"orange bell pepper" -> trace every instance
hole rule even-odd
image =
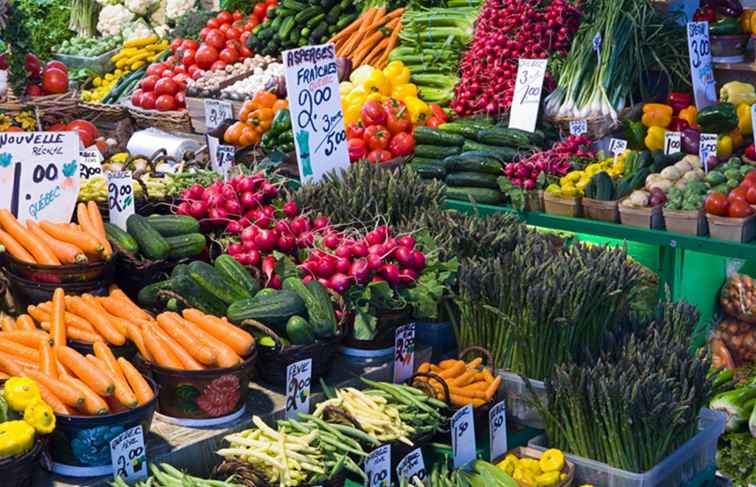
[[[277,99],[277,97],[272,93],[264,91],[260,91],[255,94],[252,100],[253,108],[257,109],[262,108],[272,108]]]
[[[260,132],[263,133],[268,130],[271,126],[273,117],[274,117],[274,112],[272,108],[259,108],[250,114],[248,121]]]
[[[643,114],[641,120],[642,124],[647,127],[660,127],[665,128],[670,125],[672,119],[673,111],[672,107],[663,104],[655,103],[643,104]]]
[[[280,109],[288,108],[288,101],[285,99],[278,99],[273,105],[272,107],[273,111],[277,113]]]
[[[678,116],[681,120],[685,120],[691,128],[698,128],[696,121],[697,114],[697,110],[694,105],[690,105],[679,112]]]

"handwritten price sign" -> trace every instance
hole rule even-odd
[[[543,59],[519,59],[518,69],[509,122],[509,128],[515,128],[534,133],[538,115],[544,77],[548,60]]]
[[[406,455],[399,463],[397,467],[397,474],[400,479],[410,480],[416,476],[420,481],[424,481],[427,475],[421,450],[418,448]]]
[[[474,423],[473,410],[472,406],[468,404],[454,414],[451,420],[452,432],[452,446],[454,461],[454,468],[460,468],[475,460],[476,456],[475,428]]]
[[[489,412],[489,431],[490,453],[490,459],[492,462],[503,455],[508,451],[507,436],[506,414],[505,401],[502,401],[494,405]]]
[[[285,76],[289,103],[295,139],[295,146],[300,174],[303,181],[319,181],[328,170],[349,167],[344,119],[341,107],[336,66],[335,46],[331,43],[284,51],[282,55],[285,66]]]
[[[394,383],[400,383],[411,377],[414,370],[415,332],[415,323],[411,323],[397,328],[395,336],[394,371],[393,375]]]
[[[229,173],[235,161],[235,147],[230,145],[220,144],[217,138],[206,134],[206,140],[208,149],[208,153],[210,160],[212,169],[223,177],[224,181],[228,180]]]
[[[367,477],[365,487],[387,487],[391,485],[391,445],[384,445],[370,452],[365,461],[365,472]]]
[[[682,136],[681,132],[667,132],[665,135],[664,151],[666,155],[673,154],[677,153],[682,151]]]
[[[572,120],[569,124],[570,135],[579,136],[587,133],[588,128],[586,120]]]
[[[226,120],[233,120],[234,118],[232,104],[227,101],[214,100],[210,99],[205,99],[204,103],[205,119],[206,129],[210,131],[217,128]]]
[[[696,105],[699,110],[704,107],[717,103],[717,96],[712,63],[711,48],[709,34],[709,22],[689,22],[687,25],[687,33],[691,74]]]
[[[716,160],[717,156],[717,144],[718,138],[717,134],[703,133],[700,134],[699,155],[700,161],[702,162],[706,173],[708,173],[710,163]]]
[[[147,477],[147,461],[142,426],[139,425],[122,433],[110,441],[110,447],[114,476],[118,476],[126,482],[137,480]]]
[[[109,219],[111,223],[126,231],[126,222],[129,216],[133,215],[135,212],[132,175],[130,171],[107,172],[108,182],[108,193]]]
[[[627,141],[623,139],[611,138],[609,144],[609,151],[612,155],[617,156],[623,153],[627,150],[628,145]]]
[[[102,168],[101,163],[103,159],[99,150],[94,146],[93,146],[80,151],[80,179],[85,180],[93,177],[102,175]]]
[[[286,397],[286,403],[285,414],[287,418],[296,418],[299,412],[308,413],[310,408],[310,395],[311,379],[312,359],[307,359],[291,364],[287,368]]]

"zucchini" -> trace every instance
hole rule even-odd
[[[209,314],[220,317],[225,315],[228,308],[226,304],[197,283],[191,276],[184,274],[171,278],[173,291],[182,296],[192,307]]]
[[[461,135],[445,132],[444,131],[427,127],[417,127],[414,132],[414,137],[417,144],[424,144],[448,146],[461,146],[464,142],[464,137]]]
[[[445,181],[447,186],[464,187],[475,187],[497,189],[499,188],[498,181],[497,182],[498,176],[494,175],[475,172],[456,172],[447,175]]]
[[[206,244],[206,240],[204,235],[200,233],[189,233],[191,234],[178,235],[170,237],[165,237],[170,246],[170,250],[168,254],[169,258],[177,260],[184,258],[193,257],[199,255],[205,248]]]
[[[166,279],[166,280],[155,282],[144,287],[138,292],[137,301],[140,306],[151,308],[155,307],[159,304],[160,300],[158,293],[161,290],[172,290],[173,283],[171,279]]]
[[[501,175],[503,167],[498,159],[481,152],[466,152],[456,156],[451,156],[444,159],[445,170],[450,173],[459,171],[474,172],[496,175]]]
[[[325,288],[318,282],[313,280],[305,284],[300,278],[294,277],[290,277],[283,281],[283,289],[294,292],[304,301],[313,330],[317,336],[322,338],[332,336],[336,333],[337,322],[336,317],[330,297]],[[309,283],[314,281],[314,285]]]
[[[463,147],[464,152],[472,151],[475,152],[484,152],[489,154],[498,158],[503,162],[510,162],[515,160],[519,154],[519,150],[509,147],[497,146],[480,143],[470,140],[465,140]]]
[[[214,267],[207,263],[202,261],[194,261],[188,265],[189,274],[194,281],[209,293],[227,304],[248,298],[248,293],[240,287],[237,283],[233,283],[224,278]]]
[[[415,156],[423,158],[441,159],[453,155],[460,154],[463,150],[459,147],[441,146],[420,144],[415,147]]]
[[[171,249],[170,245],[160,233],[149,225],[146,218],[137,214],[133,214],[127,218],[127,231],[137,242],[141,253],[146,257],[153,260],[161,260],[167,257]]]
[[[228,307],[227,316],[235,324],[249,319],[259,321],[276,329],[276,333],[285,334],[285,324],[292,315],[304,315],[306,311],[305,303],[296,293],[286,290],[281,290],[269,295],[259,296],[234,302]]]
[[[117,247],[117,248],[126,253],[136,253],[139,249],[137,241],[128,233],[122,230],[118,227],[106,221],[104,225],[107,239]]]
[[[223,254],[215,259],[214,266],[227,281],[238,284],[248,293],[249,297],[253,297],[260,289],[260,285],[255,280],[246,268],[233,257],[227,254]]]
[[[488,144],[499,146],[509,146],[513,147],[526,146],[530,144],[530,141],[527,135],[522,131],[505,128],[492,128],[478,131],[475,138],[478,142]]]
[[[408,166],[413,170],[419,174],[422,178],[427,179],[439,179],[443,181],[446,176],[446,172],[443,166],[429,164],[419,163],[414,161]]]
[[[497,204],[501,201],[502,195],[500,191],[488,188],[470,187],[447,187],[446,192],[447,199],[469,202],[471,200],[476,203],[483,204],[489,204],[493,205]]]
[[[149,224],[159,232],[163,237],[168,237],[193,233],[199,233],[200,229],[199,222],[194,218],[190,216],[178,215],[151,215],[147,218]]]
[[[286,324],[286,334],[289,340],[292,345],[309,345],[315,343],[316,339],[313,328],[305,319],[298,315],[294,315],[289,318]]]

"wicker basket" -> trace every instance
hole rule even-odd
[[[0,100],[0,113],[8,114],[9,115],[16,114],[22,111],[24,107],[24,105],[19,98],[15,96],[9,86],[4,95]]]
[[[739,242],[744,243],[750,242],[756,235],[756,214],[744,218],[724,217],[708,214],[706,216],[708,222],[710,237],[715,239]]]
[[[668,231],[673,232],[696,236],[706,235],[708,232],[708,224],[703,209],[695,210],[674,210],[664,207],[663,214],[665,226]]]
[[[614,223],[619,221],[618,201],[605,201],[586,198],[582,198],[582,205],[585,218],[589,219]]]
[[[582,213],[581,197],[563,197],[553,193],[545,192],[543,197],[544,209],[545,213],[561,216],[570,217],[580,217]]]
[[[131,117],[135,120],[136,124],[139,128],[144,128],[155,127],[170,133],[171,132],[192,133],[192,128],[191,119],[187,111],[172,111],[162,112],[154,110],[147,110],[136,107],[128,100],[124,105]]]
[[[74,116],[78,110],[78,92],[71,90],[62,94],[48,95],[33,97],[26,97],[21,100],[27,107],[31,107],[37,110],[40,116],[50,112],[61,115]]]
[[[79,116],[94,123],[101,121],[117,121],[122,119],[128,117],[128,112],[124,106],[117,104],[108,104],[93,102],[87,102],[79,101],[78,105],[79,109]]]
[[[586,122],[587,128],[586,136],[593,140],[599,139],[607,135],[620,126],[620,120],[624,118],[625,114],[630,113],[630,108],[626,108],[619,113],[616,120],[608,115],[589,117],[579,119],[567,117],[545,117],[547,121],[559,126],[560,130],[568,134],[570,133],[570,123],[574,121],[583,120]]]

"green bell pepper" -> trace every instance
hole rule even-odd
[[[628,121],[625,126],[624,133],[629,145],[632,150],[641,150],[645,149],[645,145],[644,140],[646,136],[646,127],[639,121]]]
[[[736,35],[741,33],[741,29],[739,19],[738,17],[725,17],[718,21],[710,24],[709,29],[709,34],[717,36],[724,35]]]
[[[719,103],[702,109],[697,113],[696,121],[700,128],[701,132],[718,134],[727,133],[735,129],[738,125],[738,119],[735,107],[729,103]]]
[[[261,140],[261,144],[264,149],[268,150],[274,148],[276,144],[276,135],[271,129],[262,135]]]
[[[291,130],[291,121],[290,114],[289,110],[284,108],[278,111],[275,115],[272,121],[271,130],[276,134],[280,134],[287,130]]]

